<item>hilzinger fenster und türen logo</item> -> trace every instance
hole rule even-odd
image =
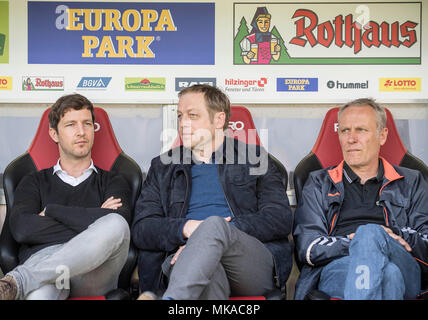
[[[267,84],[268,84],[268,80],[266,77],[262,77],[258,79],[232,79],[234,78],[225,79],[225,86],[224,90],[226,91],[241,92],[249,92],[251,91],[264,92]]]

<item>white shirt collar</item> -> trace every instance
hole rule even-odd
[[[57,163],[53,168],[53,175],[56,174],[61,180],[70,185],[75,186],[86,180],[92,173],[94,170],[97,174],[98,172],[96,168],[93,163],[92,159],[89,167],[83,171],[82,175],[78,177],[74,177],[69,175],[65,170],[63,170],[60,164],[60,159],[58,159]]]

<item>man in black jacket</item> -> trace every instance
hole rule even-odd
[[[79,296],[102,295],[117,287],[118,277],[128,255],[130,236],[129,225],[131,216],[129,206],[130,190],[124,178],[95,167],[91,158],[91,151],[94,139],[94,112],[92,103],[82,95],[75,94],[62,97],[53,105],[49,114],[49,134],[58,145],[60,157],[56,166],[26,175],[19,184],[15,192],[15,199],[10,218],[11,234],[20,245],[19,256],[20,264],[0,281],[0,299],[65,299],[69,296]]]
[[[138,269],[142,291],[160,291],[166,287],[163,297],[167,299],[226,299],[231,295],[263,295],[278,287],[284,289],[291,267],[291,250],[287,237],[291,231],[292,217],[280,171],[268,154],[263,148],[242,143],[224,136],[230,114],[230,103],[225,94],[215,87],[204,85],[196,85],[180,91],[178,107],[179,133],[183,145],[153,159],[149,172],[136,205],[136,212],[132,227],[133,241],[140,250]],[[139,298],[149,298],[146,293]]]
[[[310,293],[313,297],[313,290],[317,288],[331,297],[349,300],[400,299],[414,299],[420,291],[422,277],[427,279],[428,227],[428,185],[419,171],[392,165],[379,155],[381,146],[385,144],[388,133],[385,110],[372,99],[363,98],[348,103],[339,110],[338,119],[338,135],[344,160],[337,166],[311,172],[302,191],[302,198],[295,212],[294,237],[298,254],[297,258],[303,265],[296,287],[295,299],[303,299]]]

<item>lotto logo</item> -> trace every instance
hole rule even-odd
[[[379,81],[379,91],[387,92],[408,91],[421,91],[421,78],[380,78]]]
[[[0,77],[0,90],[12,90],[12,77]]]

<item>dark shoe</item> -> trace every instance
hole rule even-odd
[[[331,297],[329,295],[322,291],[318,290],[313,290],[307,294],[304,299],[305,300],[330,300]]]
[[[0,300],[15,300],[17,293],[17,285],[13,277],[9,275],[7,275],[1,279],[0,280]]]
[[[131,298],[130,294],[126,291],[120,288],[118,288],[110,291],[106,294],[105,295],[106,300],[131,300]]]

